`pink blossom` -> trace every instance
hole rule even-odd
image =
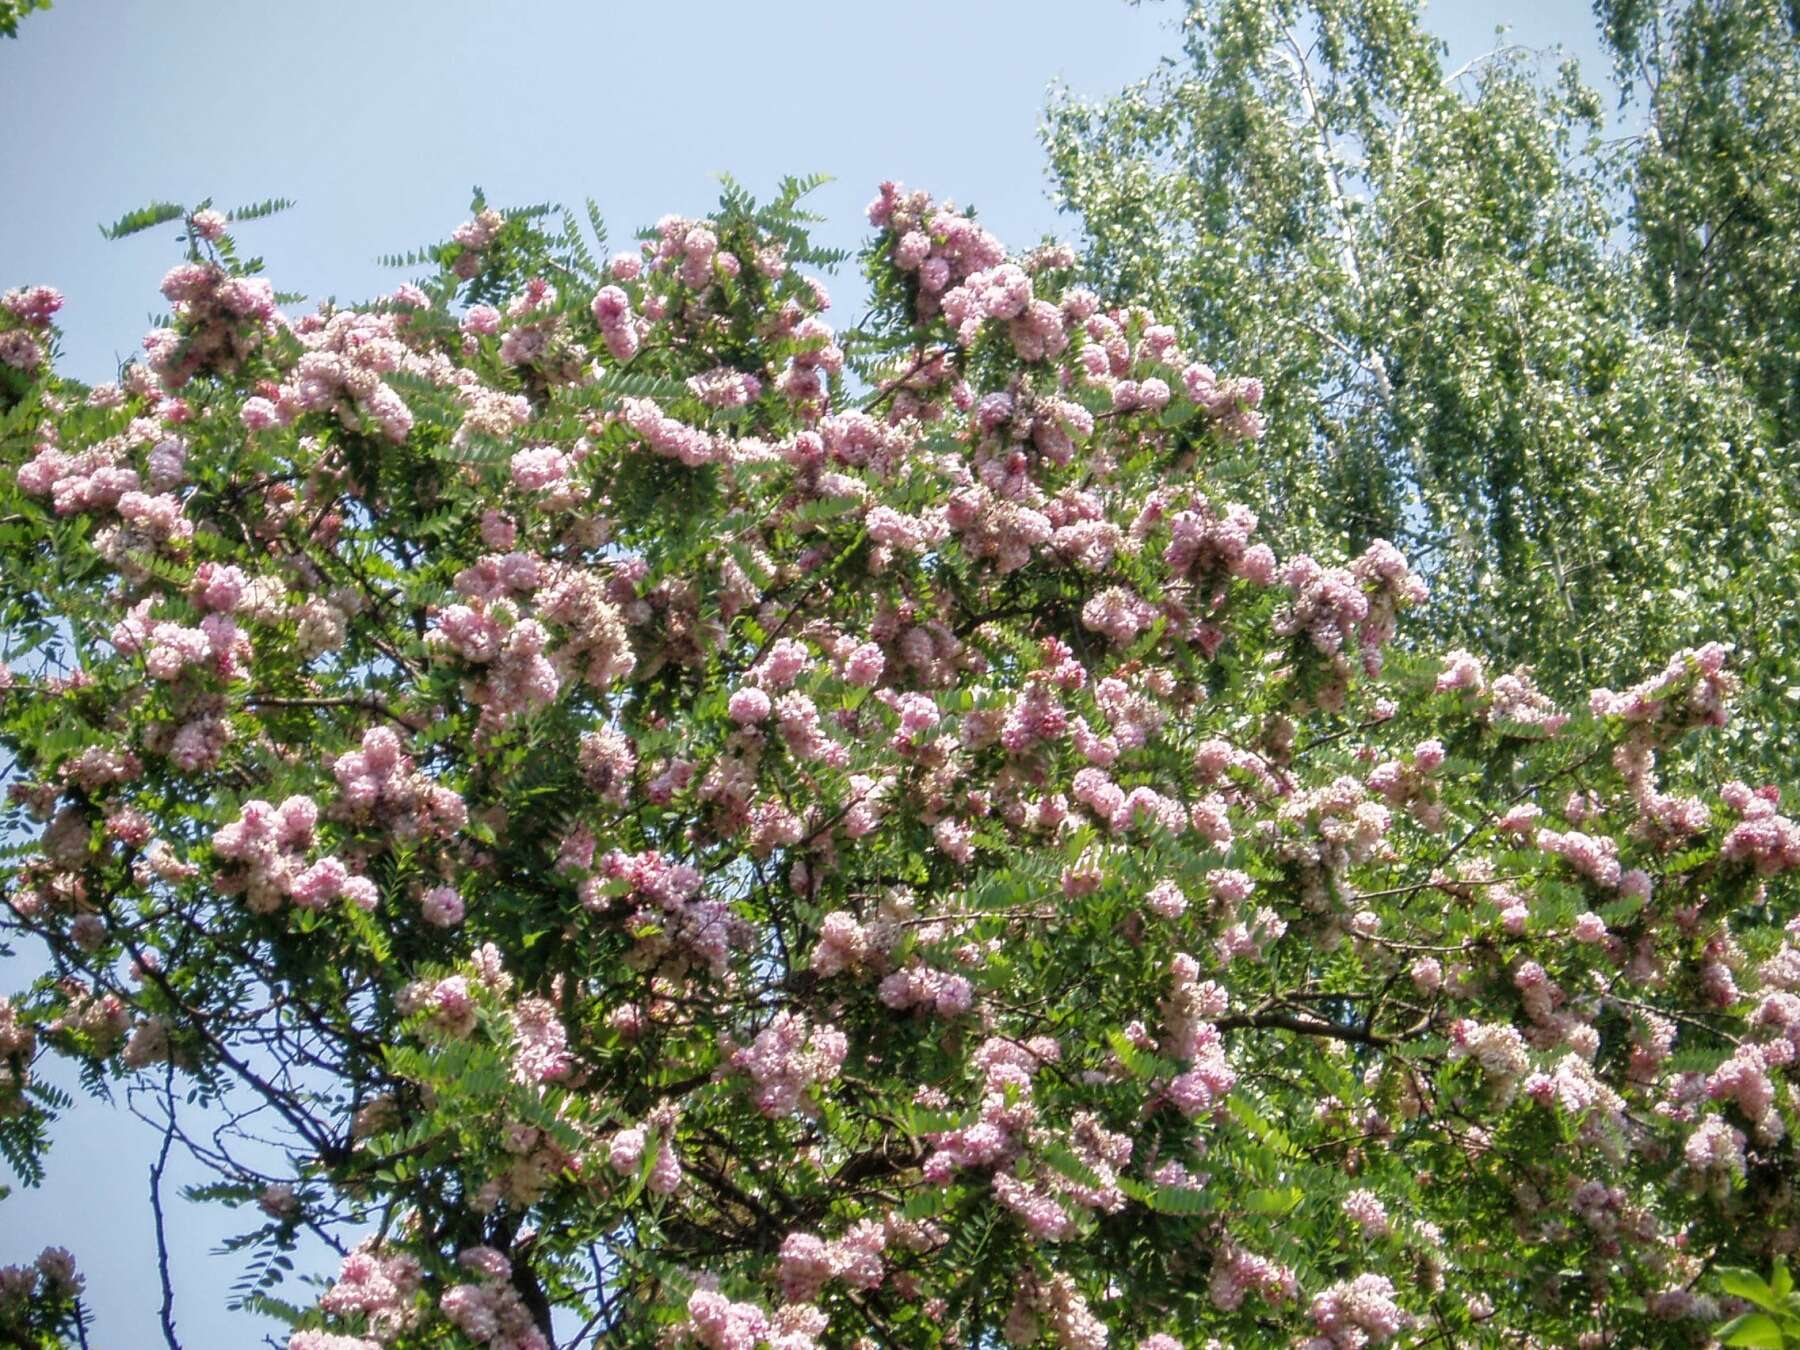
[[[749,685],[735,691],[729,701],[728,711],[732,720],[742,726],[754,725],[768,718],[771,712],[772,704],[769,696],[760,689]]]
[[[447,928],[454,927],[462,921],[465,912],[463,899],[454,887],[438,886],[427,891],[421,902],[421,912],[426,922],[438,927]]]

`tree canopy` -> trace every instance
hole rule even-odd
[[[667,217],[610,255],[599,210],[472,208],[448,239],[395,259],[416,277],[384,297],[300,315],[239,242],[283,202],[146,206],[108,232],[178,231],[168,316],[115,381],[89,387],[55,373],[60,294],[43,284],[0,294],[1,941],[41,962],[43,978],[0,996],[0,1159],[30,1185],[71,1101],[48,1083],[51,1056],[129,1102],[216,1178],[183,1198],[240,1212],[241,1303],[276,1320],[290,1350],[1120,1346],[1704,1345],[1727,1316],[1742,1345],[1780,1342],[1800,1124],[1800,830],[1785,792],[1789,513],[1776,351],[1693,282],[1651,282],[1648,243],[1621,245],[1608,182],[1636,182],[1637,220],[1707,219],[1640,150],[1606,170],[1574,149],[1599,107],[1571,81],[1547,90],[1505,56],[1449,83],[1407,4],[1227,4],[1189,25],[1188,64],[1100,109],[1059,104],[1048,134],[1086,244],[1009,251],[968,209],[886,182],[868,209],[866,317],[835,325],[802,179],[760,201],[734,183],[705,218]],[[79,1252],[0,1268],[0,1338],[43,1348],[86,1340]],[[1661,109],[1715,75],[1683,15],[1607,12],[1620,58],[1658,72]],[[160,1188],[161,1326],[129,1334],[182,1344]],[[1721,261],[1777,286],[1776,268],[1714,220]]]

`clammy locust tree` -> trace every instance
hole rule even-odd
[[[835,327],[797,181],[761,204],[734,186],[707,218],[669,217],[608,258],[598,216],[475,208],[391,295],[295,316],[235,240],[262,212],[155,206],[119,226],[181,234],[163,289],[172,312],[114,382],[88,387],[56,375],[58,293],[39,285],[0,294],[0,751],[5,781],[0,937],[45,974],[0,998],[0,1155],[29,1184],[69,1102],[44,1084],[51,1056],[126,1091],[217,1179],[192,1197],[237,1208],[248,1295],[294,1350],[1065,1346],[1699,1345],[1739,1303],[1717,1272],[1769,1265],[1793,1245],[1800,1001],[1800,831],[1780,790],[1734,762],[1752,632],[1735,610],[1652,592],[1642,607],[1713,621],[1690,642],[1590,658],[1607,677],[1562,698],[1496,627],[1443,644],[1431,590],[1476,584],[1450,542],[1423,562],[1390,540],[1419,528],[1370,489],[1367,536],[1349,550],[1284,542],[1332,501],[1295,495],[1328,415],[1376,474],[1425,419],[1417,350],[1361,348],[1311,309],[1313,358],[1345,363],[1339,413],[1274,336],[1224,361],[1211,281],[1171,254],[1169,290],[1118,304],[1081,282],[1069,247],[1011,253],[967,211],[888,182],[869,207],[867,319]],[[86,1335],[80,1258],[0,1224],[0,1338],[46,1348]],[[1595,341],[1687,401],[1612,406],[1598,418],[1691,416],[1696,447],[1739,416],[1677,349]],[[1600,544],[1538,539],[1537,496],[1512,499],[1532,578],[1597,632]],[[1499,382],[1550,360],[1531,333],[1554,276],[1484,319]],[[1342,250],[1301,249],[1296,287],[1383,287]],[[181,1289],[132,1340],[180,1345]],[[1406,230],[1461,228],[1423,189]],[[1424,118],[1409,133],[1451,152],[1455,126]],[[1546,410],[1494,413],[1551,432]]]

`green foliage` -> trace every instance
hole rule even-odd
[[[18,26],[21,20],[35,11],[48,11],[52,6],[52,0],[0,0],[0,36],[16,39]]]
[[[1722,1345],[1729,1347],[1754,1347],[1758,1350],[1780,1350],[1800,1344],[1800,1294],[1796,1294],[1792,1275],[1786,1263],[1776,1262],[1767,1281],[1751,1270],[1726,1267],[1715,1271],[1717,1285],[1726,1295],[1749,1302],[1751,1309],[1718,1326],[1713,1333]]]
[[[1623,95],[1649,123],[1628,162],[1634,231],[1650,320],[1740,379],[1768,420],[1768,439],[1785,446],[1800,440],[1800,381],[1793,375],[1800,355],[1800,319],[1793,299],[1800,288],[1800,182],[1792,165],[1800,137],[1800,11],[1784,0],[1736,0],[1685,4],[1599,0],[1596,6],[1618,62]]]
[[[292,208],[297,204],[290,198],[270,198],[257,203],[235,208],[226,213],[227,219],[234,223],[240,223],[258,220]]]
[[[187,210],[179,204],[164,202],[157,202],[127,213],[111,226],[103,225],[99,227],[103,236],[110,240],[116,240],[145,231],[157,225],[184,218]]]

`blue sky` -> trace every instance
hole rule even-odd
[[[812,203],[830,218],[822,238],[854,246],[876,183],[889,176],[978,207],[989,226],[1015,248],[1071,228],[1049,205],[1036,131],[1048,83],[1059,78],[1081,96],[1100,97],[1148,73],[1174,47],[1179,5],[1111,0],[843,0],[805,8],[761,0],[619,3],[615,0],[308,0],[278,4],[263,0],[61,0],[0,45],[0,184],[0,287],[46,281],[67,294],[65,374],[108,379],[162,306],[156,283],[175,257],[172,225],[120,243],[105,242],[95,227],[153,199],[237,205],[279,195],[297,200],[295,210],[243,229],[240,243],[266,258],[277,289],[353,301],[405,279],[373,259],[442,238],[464,217],[475,182],[497,206],[595,197],[619,246],[664,212],[701,213],[714,202],[720,170],[762,194],[784,174],[834,174]],[[46,1242],[70,1246],[88,1276],[97,1349],[155,1342],[158,1293],[146,1186],[156,1138],[121,1109],[83,1103],[63,1125],[45,1186],[0,1204],[0,1263],[29,1259]],[[206,1255],[235,1226],[229,1213],[175,1202],[171,1215],[182,1340],[189,1350],[253,1344],[272,1324],[222,1311],[237,1263]],[[1505,6],[1441,0],[1426,11],[1455,65],[1492,46],[1497,23],[1530,48],[1562,43],[1601,80],[1588,0],[1520,0]],[[833,284],[844,322],[858,307],[854,277]],[[0,962],[0,991],[27,978],[21,962]],[[200,1179],[177,1162],[170,1182]]]

